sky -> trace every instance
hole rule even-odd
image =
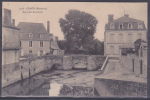
[[[121,17],[125,15],[123,14],[129,14],[129,17],[144,21],[147,29],[147,10],[148,5],[146,2],[141,3],[135,2],[137,3],[127,3],[103,2],[3,2],[2,5],[3,8],[11,9],[12,19],[15,19],[15,23],[17,26],[19,22],[24,22],[43,23],[47,29],[47,21],[50,21],[50,34],[51,32],[54,36],[58,36],[59,40],[63,40],[64,38],[64,36],[61,30],[59,23],[59,19],[61,18],[65,18],[65,14],[67,14],[70,9],[74,9],[86,12],[95,16],[98,21],[98,23],[96,29],[96,33],[94,34],[95,38],[99,39],[101,42],[104,38],[105,24],[108,23],[108,14],[112,14],[114,15],[114,19],[120,18]],[[28,11],[38,11],[43,13],[27,13]],[[29,8],[43,8],[43,10],[39,10],[31,9],[29,10]],[[25,13],[23,13],[23,11],[27,12]]]

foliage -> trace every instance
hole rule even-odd
[[[58,40],[57,42],[60,49],[62,50],[66,50],[67,49],[66,46],[66,41],[64,40]]]
[[[134,43],[136,53],[137,51],[138,53],[138,51],[140,47],[142,39],[141,41],[141,39],[137,39]]]
[[[68,14],[65,15],[65,19],[61,18],[60,19],[59,21],[61,29],[65,37],[65,40],[59,40],[58,43],[59,47],[60,45],[60,49],[62,49],[66,51],[68,53],[78,54],[82,53],[87,54],[104,54],[104,43],[100,41],[99,40],[94,38],[94,35],[96,31],[96,26],[98,22],[96,18],[92,15],[78,10],[70,10],[69,9]],[[84,50],[80,50],[81,46],[85,49]]]
[[[59,22],[60,24],[61,29],[64,35],[66,40],[67,40],[67,45],[68,51],[74,51],[74,49],[79,49],[79,48],[83,42],[84,44],[86,40],[86,37],[93,36],[96,30],[96,26],[98,22],[96,18],[90,14],[77,10],[70,10],[69,9],[68,14],[65,15],[65,19],[60,18]],[[75,47],[72,47],[73,46]]]
[[[85,50],[81,52],[79,49],[80,47],[81,46],[76,43],[74,43],[74,45],[69,49],[72,51],[67,51],[68,50],[67,47],[67,41],[65,40],[60,40],[58,41],[58,45],[60,48],[61,49],[66,51],[67,52],[65,53],[78,54],[82,53],[85,54],[100,55],[104,55],[104,42],[102,42],[97,39],[92,39],[94,40],[89,39],[86,43],[85,42],[83,46]]]

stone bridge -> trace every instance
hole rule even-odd
[[[67,55],[63,56],[59,55],[51,55],[49,56],[44,56],[33,58],[32,58],[21,60],[18,62],[11,64],[4,65],[2,68],[2,87],[4,87],[8,85],[18,81],[29,77],[38,73],[46,70],[50,70],[54,68],[56,69],[67,70],[78,69],[83,68],[87,70],[95,70],[101,68],[106,58],[105,56],[97,55]]]

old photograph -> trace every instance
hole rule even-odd
[[[21,97],[147,97],[147,34],[148,20],[147,22],[148,6],[147,2],[81,2],[2,2],[2,73],[1,77],[2,85],[1,89],[2,97],[8,97],[12,96]]]

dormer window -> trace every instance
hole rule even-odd
[[[110,29],[114,29],[115,27],[114,28],[114,23],[110,23]]]
[[[29,33],[29,38],[32,38],[33,36],[33,34],[31,33]]]
[[[120,23],[119,25],[119,29],[123,29],[123,23]]]
[[[122,25],[120,25],[120,29],[122,29]]]
[[[43,34],[40,34],[40,38],[43,38]]]
[[[138,29],[143,29],[142,22],[140,22],[142,21],[138,22]]]
[[[131,23],[129,23],[128,28],[131,29],[132,29]]]

